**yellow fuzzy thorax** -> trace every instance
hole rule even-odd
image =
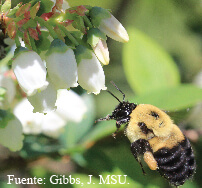
[[[176,145],[184,139],[184,136],[179,128],[175,125],[171,119],[165,112],[154,106],[149,104],[140,104],[133,110],[130,116],[131,118],[126,129],[126,134],[131,143],[134,142],[139,139],[143,139],[148,140],[154,152],[163,147],[166,147],[171,148]],[[146,127],[152,131],[147,134],[144,134],[138,125],[139,122],[143,122],[146,126]],[[152,113],[155,113],[159,116],[157,117],[152,116]]]

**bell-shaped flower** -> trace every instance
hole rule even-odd
[[[66,123],[66,119],[64,119],[54,111],[50,112],[49,112],[45,115],[41,113],[33,113],[33,108],[32,106],[27,99],[23,99],[22,101],[18,103],[14,109],[14,113],[19,119],[22,124],[23,128],[23,132],[26,134],[34,134],[34,135],[43,133],[44,134],[51,137],[55,138],[59,136],[63,127],[64,127]]]
[[[69,47],[62,41],[59,39],[55,39],[51,44],[50,48],[46,55],[46,64],[49,77],[51,81],[54,85],[56,89],[67,89],[71,87],[75,87],[78,86],[77,79],[78,81],[77,69],[77,65],[75,57],[73,50]]]
[[[101,40],[101,38],[96,45],[95,47],[92,47],[95,54],[99,60],[103,65],[108,65],[109,63],[109,59],[110,61],[109,57],[109,53],[106,41],[105,40]]]
[[[1,72],[3,73],[0,73],[0,87],[7,89],[6,90],[5,98],[2,102],[0,99],[0,108],[3,109],[7,109],[12,102],[15,96],[16,92],[16,90],[14,82],[11,77],[5,75],[5,72]]]
[[[40,92],[38,92],[34,95],[30,96],[27,97],[29,101],[34,108],[33,112],[35,112],[46,113],[54,110],[55,109],[55,105],[57,97],[57,90],[56,90],[51,82],[49,82],[49,84],[46,89]]]
[[[41,124],[42,126],[43,117],[44,115],[40,113],[33,113],[33,107],[27,99],[26,98],[22,100],[15,106],[13,113],[15,114],[15,115],[20,121],[22,123],[23,131],[26,134],[40,134],[42,131]]]
[[[106,90],[105,83],[105,75],[102,67],[99,61],[93,52],[85,47],[81,45],[76,48],[76,55],[78,66],[78,81],[82,88],[86,90],[87,90],[88,93],[100,94],[100,90]]]
[[[56,113],[61,116],[61,117],[67,121],[77,122],[77,123],[81,121],[82,120],[85,113],[86,113],[87,109],[86,105],[83,99],[79,95],[72,91],[73,90],[68,91],[64,89],[60,89],[62,90],[58,90],[58,97],[56,103],[57,108]]]
[[[51,137],[56,138],[60,135],[63,130],[65,125],[69,126],[68,125],[68,122],[74,122],[78,123],[82,121],[84,115],[87,111],[87,107],[83,98],[71,90],[69,91],[65,89],[59,89],[58,92],[56,104],[57,108],[55,111],[50,112],[45,115],[44,115],[42,123],[42,133],[46,135]]]
[[[15,58],[12,63],[12,68],[20,86],[25,93],[29,96],[34,95],[37,91],[38,90],[43,90],[47,88],[48,83],[46,80],[46,69],[44,63],[40,57],[36,52],[32,51],[21,51]]]
[[[62,132],[64,127],[65,126],[67,121],[65,120],[67,119],[62,118],[59,114],[54,111],[53,111],[51,112],[50,112],[45,115],[44,115],[41,128],[42,128],[42,133],[48,136],[53,138],[57,138]]]
[[[73,121],[74,122],[80,122],[83,118],[87,110],[87,107],[83,98],[71,90],[69,91],[65,89],[60,89],[58,93],[56,104],[57,108],[55,111],[48,112],[46,115],[41,113],[33,113],[33,107],[29,102],[27,99],[24,99],[17,104],[14,109],[14,113],[18,119],[19,119],[22,124],[23,128],[23,132],[26,134],[40,134],[42,133],[46,135],[51,137],[56,138],[59,136],[67,122]]]
[[[23,145],[23,141],[24,137],[22,133],[22,124],[20,122],[14,115],[11,114],[6,116],[9,116],[9,119],[4,121],[4,118],[1,126],[3,126],[4,126],[3,128],[1,127],[0,130],[0,144],[8,148],[12,151],[17,151],[21,149]],[[4,124],[5,122],[6,124],[6,125]],[[8,111],[7,114],[9,113]]]
[[[90,15],[93,25],[97,27],[108,36],[113,39],[120,42],[128,42],[129,38],[127,32],[120,22],[108,11],[107,10],[100,7],[93,7],[90,11]]]
[[[96,28],[92,28],[87,31],[87,41],[91,46],[95,54],[99,60],[103,65],[108,65],[109,63],[109,53],[106,41],[107,39],[106,35],[98,29]]]

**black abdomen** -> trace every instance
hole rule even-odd
[[[196,168],[196,164],[193,151],[189,141],[186,137],[179,145],[171,149],[165,148],[163,148],[159,150],[153,154],[158,164],[159,169],[158,170],[162,176],[166,178],[171,184],[176,186],[183,185],[186,180],[192,177],[194,173]]]

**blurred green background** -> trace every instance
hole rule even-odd
[[[169,0],[115,0],[68,0],[70,6],[85,5],[100,6],[107,9],[111,9],[112,13],[123,25],[127,30],[131,40],[126,44],[122,44],[108,38],[107,42],[110,54],[110,64],[103,67],[105,72],[106,80],[106,87],[121,99],[121,94],[109,83],[112,79],[117,85],[126,95],[126,99],[135,103],[149,103],[167,111],[191,141],[195,152],[197,163],[197,170],[195,175],[193,181],[188,181],[181,187],[188,188],[199,188],[202,184],[201,176],[202,170],[202,163],[200,160],[202,157],[202,140],[200,136],[202,131],[201,127],[202,123],[202,91],[195,83],[202,83],[202,77],[196,77],[202,70],[202,1],[198,0],[185,0],[181,1]],[[115,129],[115,121],[94,123],[95,119],[103,117],[112,112],[118,103],[113,97],[103,90],[99,95],[95,96],[91,95],[85,95],[88,107],[88,111],[83,121],[79,124],[73,123],[68,123],[64,132],[58,140],[51,139],[43,135],[35,136],[26,136],[22,151],[17,153],[10,153],[6,150],[2,149],[0,156],[0,187],[23,187],[22,185],[7,185],[7,174],[13,174],[17,177],[35,177],[46,178],[44,185],[24,185],[24,187],[51,187],[57,186],[68,187],[81,187],[81,184],[54,185],[50,183],[49,179],[53,174],[66,175],[67,178],[70,175],[75,178],[80,178],[84,183],[83,187],[118,187],[157,188],[172,187],[156,172],[151,170],[144,164],[147,175],[144,176],[139,165],[135,160],[130,151],[130,143],[121,130],[115,139],[111,136]],[[106,178],[109,175],[127,175],[127,184],[99,184],[99,174]],[[86,184],[89,180],[88,175],[93,175],[93,181],[96,184]],[[83,93],[77,89],[77,93]],[[124,177],[121,177],[121,181],[124,181]]]

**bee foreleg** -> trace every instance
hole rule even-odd
[[[120,121],[117,121],[116,124],[117,129],[116,130],[112,135],[113,137],[117,137],[116,136],[121,126],[122,125],[118,122]]]
[[[96,120],[95,123],[99,122],[100,121],[107,121],[112,119],[114,118],[110,115],[105,116],[107,117],[101,118]]]

